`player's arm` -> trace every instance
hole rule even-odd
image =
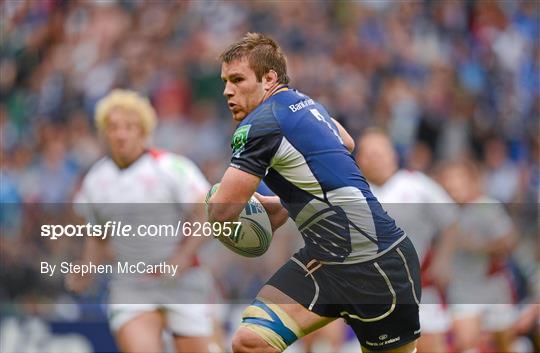
[[[80,258],[77,262],[83,264],[87,264],[90,262],[97,264],[101,264],[109,262],[114,258],[108,240],[100,237],[88,236],[84,238],[84,244]],[[90,192],[85,190],[85,184],[83,181],[83,188],[76,195],[74,199],[74,222],[81,224],[87,222],[94,225],[101,223],[95,213],[94,205],[88,196]],[[90,286],[93,280],[93,276],[89,274],[82,276],[80,274],[69,272],[65,278],[66,289],[79,293],[86,291]]]
[[[216,192],[210,199],[208,209],[210,222],[236,222],[240,213],[257,189],[261,181],[271,166],[281,143],[283,136],[279,125],[271,109],[262,109],[248,120],[241,123],[233,135],[231,145],[233,150],[230,167],[226,171]],[[280,210],[276,205],[276,199],[267,199],[263,197],[256,196],[260,199],[268,214],[273,230],[278,228],[283,223]]]
[[[464,241],[460,242],[461,247],[471,252],[486,253],[495,256],[506,256],[515,248],[518,238],[513,222],[501,203],[491,203],[486,205],[486,219],[484,233],[490,235],[490,238],[482,241],[471,241],[473,242]],[[472,239],[470,235],[465,234],[466,239]]]
[[[269,217],[272,228],[272,232],[284,224],[288,217],[288,213],[281,205],[277,196],[263,196],[256,193],[256,191],[262,178],[233,167],[229,167],[222,178],[220,186],[216,192],[210,199],[208,203],[208,218],[210,222],[232,222],[237,221],[240,214],[252,195],[255,195],[265,208]]]
[[[341,124],[333,118],[332,119],[332,120],[338,129],[340,136],[343,141],[344,144],[349,151],[350,152],[354,151],[355,145],[355,144],[354,140]]]
[[[507,233],[499,235],[498,238],[489,240],[484,242],[474,241],[460,240],[459,244],[459,248],[467,251],[473,253],[482,254],[486,254],[497,257],[504,257],[509,255],[514,249],[518,239],[517,234],[513,231]],[[463,235],[467,238],[471,236],[468,233]]]
[[[107,240],[102,239],[99,237],[88,236],[84,241],[83,251],[81,259],[78,263],[84,264],[88,264],[91,262],[99,265],[108,262],[110,262],[113,257]],[[69,272],[65,278],[65,284],[68,290],[78,293],[85,292],[90,286],[93,280],[93,276],[88,274],[81,276],[80,274]]]
[[[210,199],[208,203],[208,217],[210,222],[226,222],[237,221],[240,213],[256,190],[261,180],[261,178],[252,174],[248,173],[236,168],[230,167],[226,170],[219,187],[215,194]]]
[[[180,275],[186,270],[192,266],[197,257],[197,255],[201,247],[212,238],[205,236],[184,236],[171,256],[166,263],[178,265],[178,275]],[[205,195],[200,195],[193,204],[184,222],[188,222],[192,225],[198,223],[202,224],[206,221],[205,214],[204,201]]]
[[[486,245],[485,250],[487,253],[496,256],[500,255],[502,256],[510,253],[515,247],[517,243],[518,237],[516,233],[513,228],[505,234],[494,240],[489,241]]]
[[[184,157],[172,154],[164,154],[158,162],[163,174],[168,177],[164,182],[170,182],[170,189],[173,193],[172,196],[173,200],[182,206],[185,217],[183,220],[184,224],[188,223],[193,226],[197,224],[203,224],[206,220],[204,202],[206,193],[210,186],[204,175],[194,162]],[[168,263],[178,264],[180,273],[192,266],[199,250],[210,237],[200,236],[184,236],[168,261]]]
[[[459,211],[458,207],[444,189],[432,179],[422,174],[416,174],[422,183],[423,203],[422,201],[423,213],[425,216],[425,221],[433,222],[439,232],[433,251],[432,264],[429,266],[427,275],[441,288],[445,288],[450,282],[452,274],[452,263],[455,253],[457,240],[460,236],[460,229],[458,219]]]
[[[513,221],[503,205],[499,203],[489,205],[491,212],[495,212],[493,220],[489,223],[491,228],[491,233],[495,235],[495,239],[490,240],[486,245],[486,250],[488,254],[495,256],[505,256],[509,254],[514,250],[519,238]]]
[[[431,266],[429,275],[433,281],[434,281],[442,288],[447,286],[451,279],[451,274],[452,262],[456,247],[456,241],[459,230],[458,222],[454,222],[449,226],[443,229],[439,237],[438,243],[434,250],[433,262]]]

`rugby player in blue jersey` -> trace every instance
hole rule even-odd
[[[225,173],[218,190],[209,201],[209,219],[216,222],[235,221],[244,206],[256,190],[262,179],[277,196],[273,197],[258,196],[269,214],[273,230],[277,229],[290,217],[294,220],[306,244],[273,275],[243,314],[242,322],[233,339],[233,352],[282,352],[297,339],[341,317],[353,328],[364,351],[414,353],[420,332],[418,305],[421,293],[418,257],[410,240],[388,215],[371,192],[351,153],[353,146],[352,139],[318,102],[288,86],[286,59],[276,42],[262,34],[248,33],[244,38],[228,47],[221,55],[224,93],[234,120],[240,122],[232,138],[233,153],[230,166]]]

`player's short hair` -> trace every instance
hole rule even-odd
[[[269,37],[259,33],[254,33],[248,32],[242,39],[232,44],[221,54],[219,58],[221,62],[228,63],[246,57],[250,67],[255,73],[257,80],[261,81],[264,74],[268,73],[271,69],[277,73],[279,83],[288,84],[290,80],[287,74],[287,65],[286,58],[278,44],[274,40]]]
[[[359,138],[370,135],[375,135],[382,136],[390,140],[390,136],[387,130],[380,126],[369,126],[362,131]]]
[[[153,130],[157,121],[157,114],[147,98],[132,90],[118,89],[114,89],[106,96],[101,99],[97,104],[95,112],[95,122],[97,127],[100,132],[103,132],[106,127],[107,122],[107,118],[113,109],[119,108],[135,112],[140,117],[141,125],[145,135],[149,135]]]
[[[388,132],[383,128],[379,126],[372,126],[365,128],[362,132],[358,137],[356,143],[359,144],[367,137],[370,136],[379,136],[383,138],[388,141],[388,143],[392,145],[393,147],[393,142]]]

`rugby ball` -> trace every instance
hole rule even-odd
[[[273,236],[270,221],[265,209],[255,196],[253,195],[240,214],[238,221],[241,223],[238,229],[234,229],[234,234],[230,235],[222,235],[226,232],[220,232],[223,234],[215,234],[215,237],[230,250],[240,255],[247,257],[257,257],[262,255],[268,250]],[[205,201],[208,207],[208,201],[212,195],[216,192],[219,187],[219,183],[213,186],[207,194]]]

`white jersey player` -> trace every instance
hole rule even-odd
[[[212,294],[212,278],[203,268],[197,266],[195,252],[200,244],[202,238],[186,237],[171,233],[149,236],[151,230],[185,221],[202,209],[201,203],[209,185],[202,173],[189,159],[170,153],[146,149],[148,138],[156,122],[156,115],[148,100],[134,92],[125,90],[114,90],[97,104],[96,123],[107,144],[110,154],[97,162],[86,175],[76,199],[78,211],[92,224],[105,224],[109,222],[132,226],[130,237],[110,236],[104,240],[91,237],[86,242],[83,262],[97,262],[105,252],[112,249],[115,269],[110,284],[109,303],[109,315],[110,325],[115,334],[119,348],[124,352],[163,352],[162,331],[166,328],[173,333],[177,352],[212,352],[213,320],[208,303]],[[161,270],[147,273],[120,273],[120,264],[142,264]],[[74,290],[82,292],[89,284],[89,277],[73,276],[67,277],[67,286]]]
[[[451,325],[451,315],[444,305],[444,287],[449,277],[452,252],[452,239],[456,231],[457,207],[441,186],[424,174],[417,171],[399,170],[397,156],[390,140],[382,131],[372,130],[362,135],[358,141],[357,161],[369,183],[373,194],[383,203],[385,208],[407,234],[413,242],[422,265],[422,303],[420,307],[420,320],[422,331],[417,347],[419,352],[445,352],[447,348],[445,336]],[[433,245],[437,239],[437,246]]]
[[[516,237],[512,221],[501,203],[482,194],[481,175],[477,167],[471,161],[457,161],[448,163],[441,167],[440,174],[441,183],[456,202],[460,205],[459,224],[462,231],[460,239],[456,242],[457,247],[453,270],[454,274],[449,290],[449,301],[452,305],[454,316],[454,333],[457,350],[474,351],[480,344],[482,329],[493,334],[493,341],[499,352],[511,352],[514,336],[511,327],[516,319],[515,302],[515,291],[508,265],[509,255],[515,245]]]

